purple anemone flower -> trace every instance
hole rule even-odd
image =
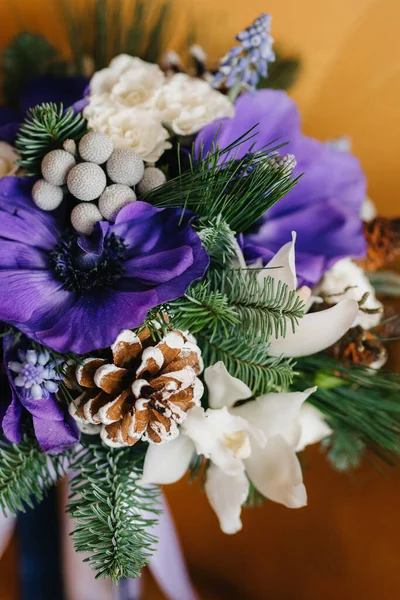
[[[236,113],[233,118],[216,121],[204,128],[198,135],[196,141],[196,154],[200,153],[201,142],[204,146],[204,153],[209,152],[215,139],[220,148],[225,148],[257,125],[255,130],[256,136],[240,145],[240,149],[232,151],[238,159],[250,152],[262,149],[273,141],[290,142],[279,151],[293,154],[298,162],[293,175],[304,174],[293,190],[270,209],[251,231],[246,232],[242,240],[245,257],[249,264],[262,257],[264,264],[291,238],[292,229],[297,232],[296,253],[296,266],[300,284],[314,285],[335,262],[346,257],[358,258],[365,255],[366,246],[360,214],[361,205],[366,195],[365,177],[357,159],[348,153],[335,150],[316,140],[305,136],[301,133],[299,115],[295,104],[284,92],[273,90],[262,90],[244,94],[236,101]]]
[[[56,398],[55,394],[58,390],[58,381],[62,378],[56,371],[55,366],[46,350],[39,352],[29,347],[29,343],[21,343],[15,344],[11,336],[7,335],[3,340],[4,368],[11,390],[11,401],[2,420],[2,426],[5,436],[11,441],[17,443],[21,442],[24,413],[28,412],[31,416],[35,435],[42,450],[51,454],[58,454],[76,443],[79,439],[79,431],[74,420],[62,408]]]
[[[75,234],[62,232],[56,214],[42,211],[35,206],[31,198],[32,181],[25,178],[4,177],[0,181],[0,320],[13,325],[28,336],[60,352],[86,353],[92,350],[110,346],[121,330],[141,326],[150,308],[182,296],[191,282],[203,277],[209,261],[200,239],[191,226],[192,215],[187,210],[182,216],[182,209],[160,209],[139,200],[121,209],[114,224],[102,222],[97,230],[98,240],[82,239]]]

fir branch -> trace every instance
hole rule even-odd
[[[110,577],[115,584],[121,578],[134,578],[139,576],[141,570],[149,561],[154,548],[155,539],[150,530],[155,522],[154,518],[146,515],[146,513],[158,514],[158,488],[139,487],[141,455],[134,448],[115,449],[100,445],[92,444],[82,449],[76,457],[72,469],[78,472],[71,482],[72,495],[68,509],[70,514],[77,522],[73,537],[76,551],[90,553],[88,560],[91,566],[96,572],[96,578]]]
[[[212,220],[219,218],[226,222],[232,230],[238,233],[245,231],[270,208],[293,188],[299,179],[293,179],[287,167],[278,168],[267,161],[271,154],[284,145],[283,143],[276,145],[270,144],[261,151],[247,153],[241,160],[235,160],[241,144],[255,137],[255,127],[224,149],[214,148],[204,156],[201,153],[196,162],[193,157],[188,171],[182,172],[175,178],[144,195],[144,200],[158,207],[183,207],[194,211],[198,216]]]
[[[62,104],[58,105],[54,103],[43,103],[30,109],[17,135],[15,146],[21,158],[17,163],[28,171],[28,175],[37,176],[41,174],[41,162],[44,156],[51,150],[62,146],[62,142],[67,139],[80,140],[87,130],[86,121],[80,113],[75,113],[71,107],[65,111]]]
[[[238,332],[236,326],[227,337],[218,334],[211,340],[209,335],[206,331],[198,332],[197,341],[202,351],[202,356],[206,366],[210,366],[222,360],[231,375],[240,379],[249,386],[255,396],[272,391],[286,391],[291,384],[295,375],[294,370],[295,362],[291,359],[270,357],[268,353],[268,346],[263,342]]]
[[[34,504],[33,500],[40,502],[45,495],[47,490],[55,483],[56,479],[64,475],[65,461],[65,456],[52,456],[44,454],[35,440],[25,435],[19,444],[11,444],[0,440],[0,507],[4,514],[8,512],[15,514],[19,511],[25,512],[27,506],[33,508]]]
[[[296,389],[302,390],[313,385],[318,381],[320,387],[307,400],[324,414],[336,435],[341,436],[341,458],[343,462],[343,448],[347,447],[351,450],[347,458],[349,465],[353,460],[355,444],[362,444],[370,452],[389,463],[400,456],[400,376],[393,373],[378,372],[354,364],[349,368],[329,356],[318,355],[298,359],[297,366],[300,373],[293,383]],[[321,373],[339,377],[339,385],[333,386],[327,377],[328,385],[324,388]],[[324,370],[320,369],[323,364]]]
[[[322,441],[321,446],[327,453],[328,460],[337,471],[347,471],[358,467],[365,451],[365,445],[359,433],[348,427],[341,427],[338,423],[336,426],[331,422],[335,433]]]
[[[27,82],[34,77],[49,71],[50,66],[58,59],[58,52],[42,35],[27,33],[21,33],[14,38],[9,45],[4,48],[2,59],[3,87],[3,95],[6,103],[13,108],[18,105],[22,91]]]
[[[259,282],[258,277],[259,271],[255,269],[250,269],[246,271],[238,269],[231,269],[223,271],[214,270],[208,273],[208,277],[211,284],[209,289],[221,291],[227,297],[229,304],[235,311],[238,317],[238,329],[250,336],[260,337],[265,343],[272,335],[276,337],[286,335],[288,323],[293,331],[304,313],[304,304],[295,291],[289,289],[288,285],[280,281],[276,284],[275,280],[269,276],[265,278],[263,284]]]
[[[231,326],[236,324],[238,320],[237,312],[229,305],[227,296],[216,289],[216,291],[210,290],[209,282],[203,281],[191,286],[184,296],[175,301],[170,304],[171,317],[174,327],[183,330],[189,330],[192,335],[206,329],[210,332],[210,340],[212,340],[217,333],[218,329],[222,329],[226,337]]]
[[[210,258],[210,266],[216,268],[222,268],[230,264],[237,253],[238,244],[236,240],[235,234],[231,229],[227,222],[222,219],[220,214],[216,218],[212,219],[207,218],[199,219],[194,226]]]
[[[376,370],[354,363],[349,367],[329,355],[320,353],[315,355],[297,358],[297,363],[299,371],[303,372],[309,376],[314,376],[323,374],[332,375],[336,378],[339,378],[351,384],[378,392],[391,394],[395,395],[400,393],[400,374],[382,369]]]

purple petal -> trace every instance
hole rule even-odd
[[[255,93],[247,93],[240,96],[235,104],[236,112],[235,117],[231,119],[224,119],[215,121],[201,130],[195,141],[195,155],[199,155],[201,143],[204,143],[204,154],[211,150],[213,141],[217,138],[220,148],[226,147],[257,125],[258,136],[241,144],[239,152],[235,148],[234,153],[240,159],[254,146],[254,151],[265,147],[265,145],[279,138],[281,142],[287,142],[291,140],[293,133],[299,131],[300,121],[296,105],[284,92],[273,90],[260,90]]]
[[[46,254],[39,249],[25,244],[21,242],[16,242],[2,239],[0,242],[1,253],[0,254],[0,269],[44,269],[48,267],[48,260]]]
[[[43,420],[37,417],[33,417],[33,424],[36,437],[42,450],[47,453],[52,454],[58,454],[77,443],[80,436],[79,431],[75,422],[68,414],[63,420],[53,421]]]
[[[21,324],[29,322],[33,325],[36,320],[50,319],[61,308],[69,305],[71,293],[62,289],[61,284],[53,279],[50,271],[32,271],[21,269],[14,270],[6,269],[0,271],[0,320],[10,323],[16,323]]]
[[[22,407],[14,390],[12,390],[12,401],[7,410],[3,419],[2,424],[3,431],[5,435],[11,442],[18,443],[21,441],[21,427]]]
[[[180,275],[193,265],[193,252],[191,246],[180,247],[148,255],[138,256],[129,260],[126,264],[126,277],[130,277],[157,285],[164,283]]]
[[[33,416],[45,421],[58,421],[63,420],[64,417],[63,412],[56,400],[51,394],[46,398],[36,400],[29,396],[25,397],[24,393],[20,393],[20,401],[24,408],[30,412]]]
[[[56,245],[59,234],[59,230],[55,216],[36,208],[31,197],[31,192],[34,181],[28,178],[4,177],[0,179],[0,238],[17,241],[46,250],[51,250]]]
[[[109,222],[101,221],[96,223],[94,230],[91,236],[79,235],[77,243],[80,248],[85,252],[89,254],[101,255],[103,251],[104,245],[104,239],[109,228]]]
[[[60,352],[72,351],[79,354],[83,354],[99,348],[109,347],[122,329],[139,327],[143,322],[149,309],[159,304],[156,290],[148,290],[142,293],[114,291],[95,293],[81,297],[57,322],[52,328],[36,332],[36,336],[45,344]]]

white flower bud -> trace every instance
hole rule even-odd
[[[106,165],[107,173],[113,182],[130,186],[134,186],[142,179],[144,172],[144,163],[141,157],[131,149],[118,149],[113,152]]]
[[[43,179],[41,179],[35,183],[32,189],[32,195],[34,203],[41,209],[45,211],[51,211],[56,209],[61,203],[63,199],[63,192],[62,188],[49,183]]]
[[[72,168],[67,177],[67,185],[70,193],[78,199],[84,201],[90,201],[99,197],[106,186],[106,175],[100,166],[96,164],[88,162],[84,162],[79,164]]]
[[[114,146],[112,139],[104,133],[96,132],[90,132],[84,136],[79,143],[79,153],[82,159],[99,165],[105,163],[109,158],[113,152]]]
[[[166,182],[166,177],[164,173],[160,169],[153,167],[149,167],[145,169],[143,177],[138,185],[138,191],[141,195],[157,187],[158,187]]]
[[[44,157],[41,164],[42,175],[47,182],[56,186],[62,185],[66,183],[68,172],[75,166],[76,162],[74,156],[70,153],[62,149],[59,149],[48,152]]]
[[[97,222],[102,220],[102,216],[99,210],[95,204],[87,202],[83,202],[74,207],[71,214],[71,223],[75,230],[81,234],[88,235],[92,234],[94,227]]]
[[[128,204],[136,200],[136,195],[130,187],[120,184],[114,184],[106,187],[99,200],[99,209],[103,217],[108,220],[114,222],[119,211]]]

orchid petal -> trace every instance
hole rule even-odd
[[[211,408],[218,409],[225,407],[229,408],[234,405],[236,401],[246,399],[251,397],[252,393],[249,387],[239,379],[230,375],[222,361],[219,361],[212,366],[207,368],[204,373],[204,377],[209,393],[209,403]]]
[[[181,479],[188,469],[192,457],[195,451],[194,443],[186,436],[181,433],[177,438],[167,443],[160,445],[153,444],[149,445],[145,458],[142,478],[140,483],[147,484],[171,484]]]
[[[299,508],[307,504],[307,495],[303,481],[301,467],[295,452],[292,447],[280,434],[269,439],[265,448],[254,447],[252,453],[245,461],[246,471],[250,479],[259,492],[272,501],[282,504],[289,508]]]
[[[294,333],[289,327],[285,337],[271,338],[269,350],[271,355],[278,356],[298,357],[311,355],[321,351],[331,346],[346,333],[353,323],[358,313],[358,304],[355,300],[349,299],[344,299],[333,307],[325,310],[309,314],[300,319]]]
[[[242,436],[242,442],[240,450],[235,444],[239,432],[246,431],[249,427],[247,421],[239,416],[234,416],[228,412],[226,407],[217,410],[209,409],[205,412],[203,408],[199,407],[194,407],[188,411],[186,419],[182,426],[184,433],[192,439],[195,445],[197,454],[202,454],[213,462],[228,475],[236,475],[240,472],[244,471],[243,463],[240,457],[243,454],[239,451],[244,449],[246,445],[246,439]]]
[[[302,405],[297,418],[294,429],[285,435],[285,439],[295,447],[295,452],[302,452],[306,446],[317,443],[332,434],[332,430],[326,422],[322,413],[316,408],[307,402]]]
[[[240,416],[254,426],[258,427],[264,434],[267,439],[277,435],[284,435],[287,430],[295,421],[298,417],[300,409],[305,400],[318,388],[314,387],[302,392],[274,393],[265,394],[253,401],[250,401],[238,407],[231,409],[232,414]]]
[[[258,280],[260,285],[264,286],[264,279],[269,276],[273,278],[276,283],[280,281],[288,285],[290,290],[297,290],[297,280],[295,262],[295,250],[296,232],[292,232],[292,241],[284,245],[273,257],[268,263],[265,268],[258,273]]]
[[[221,529],[225,534],[233,534],[238,532],[242,527],[242,523],[240,518],[241,508],[247,498],[249,491],[249,482],[244,472],[239,473],[235,476],[230,476],[225,473],[215,465],[211,463],[207,471],[205,486],[205,490],[209,501],[219,520]]]

